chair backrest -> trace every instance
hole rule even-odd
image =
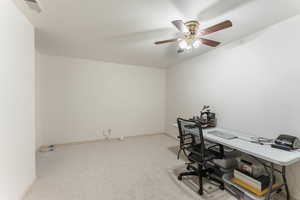
[[[186,149],[197,145],[198,149],[200,147],[199,151],[201,152],[199,153],[204,153],[205,147],[204,139],[203,134],[202,128],[200,124],[196,123],[195,121],[178,118],[177,121],[179,132],[180,145],[180,149],[184,150]]]

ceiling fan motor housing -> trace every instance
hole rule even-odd
[[[198,21],[194,20],[190,21],[187,22],[183,24],[185,24],[185,25],[188,29],[190,34],[192,35],[196,35],[198,31],[200,23]]]

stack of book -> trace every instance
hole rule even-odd
[[[268,192],[268,188],[270,181],[270,177],[266,176],[267,175],[262,175],[259,177],[255,178],[239,170],[235,169],[234,171],[234,175],[232,179],[233,182],[248,190],[252,192],[258,196],[261,196],[267,193]],[[273,187],[276,187],[275,183],[274,185],[273,183]]]

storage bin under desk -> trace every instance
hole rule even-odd
[[[265,200],[267,195],[268,194],[266,194],[262,196],[258,196],[251,192],[239,185],[231,181],[232,177],[233,179],[233,174],[226,174],[223,176],[223,180],[225,184],[225,188],[229,190],[230,191],[237,193],[242,196],[244,200]],[[277,192],[276,191],[276,190],[272,192],[272,194]]]

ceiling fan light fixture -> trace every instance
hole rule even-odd
[[[184,23],[183,20],[174,20],[176,21],[172,21],[172,23],[182,35],[182,37],[167,40],[159,41],[155,42],[156,45],[161,44],[177,42],[179,47],[177,52],[180,53],[185,51],[186,50],[190,50],[200,48],[201,44],[206,45],[210,47],[216,47],[218,46],[222,43],[220,42],[208,39],[201,37],[203,36],[217,32],[228,28],[232,27],[232,22],[229,20],[227,20],[209,27],[202,30],[199,30],[199,25],[200,25],[199,21],[195,20],[188,21]]]
[[[186,48],[186,50],[191,50],[192,48],[191,44],[190,46],[189,44]]]
[[[201,41],[198,39],[193,42],[193,46],[194,48],[198,48],[201,44]]]
[[[182,49],[187,49],[189,45],[188,44],[186,40],[181,40],[179,43],[179,47]]]

